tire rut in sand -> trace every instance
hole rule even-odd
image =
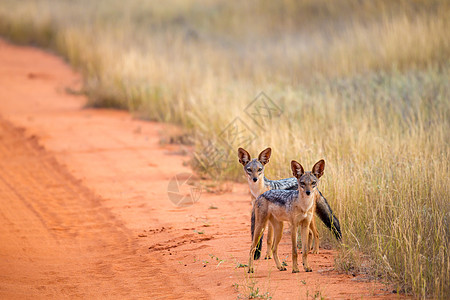
[[[43,297],[132,297],[166,297],[181,298],[184,294],[173,279],[168,280],[162,261],[154,254],[150,255],[138,245],[136,238],[112,213],[101,204],[102,199],[83,186],[43,148],[39,146],[36,139],[25,137],[24,131],[15,127],[0,117],[0,239],[3,243],[0,247],[0,298],[21,297],[36,295]],[[190,290],[190,296],[204,298],[204,294],[200,291]]]

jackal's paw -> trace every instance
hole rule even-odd
[[[312,272],[312,269],[309,267],[304,267],[306,273],[307,272]]]
[[[272,259],[272,256],[270,254],[266,254],[265,259],[264,257],[265,260]]]
[[[253,268],[249,268],[248,273],[254,273],[254,269]]]
[[[300,272],[299,269],[294,269],[293,268],[292,273],[299,273]]]
[[[286,271],[287,269],[283,266],[282,266],[278,268],[280,271]]]
[[[313,254],[319,254],[319,250],[318,249],[314,249],[310,252]]]

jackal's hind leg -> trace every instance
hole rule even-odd
[[[313,215],[312,221],[311,219],[309,234],[308,249],[310,249],[312,254],[319,254],[319,247],[320,239],[318,231],[316,225],[315,221],[315,217]],[[312,246],[313,240],[313,236],[314,238],[314,246]]]
[[[312,251],[313,249],[313,244],[312,246],[314,236],[313,233],[314,232],[310,229],[312,228],[310,228],[308,236],[308,247],[309,251]]]

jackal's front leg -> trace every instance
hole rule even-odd
[[[265,259],[270,259],[272,258],[273,236],[273,228],[270,222],[269,221],[268,228],[267,245],[267,249]]]
[[[303,266],[306,272],[312,272],[312,270],[309,266],[307,260],[307,258],[309,250],[308,248],[309,244],[308,240],[309,236],[309,226],[310,220],[303,220],[301,224],[301,229],[302,249],[302,258]]]
[[[254,230],[254,234],[250,251],[249,258],[249,262],[248,266],[249,268],[248,273],[253,273],[254,271],[253,265],[254,259],[254,255],[258,244],[260,240],[264,230],[265,224],[257,223]]]
[[[297,226],[294,224],[292,224],[291,227],[291,232],[292,248],[293,268],[292,273],[298,273],[299,271],[298,266],[298,262],[297,257],[298,259],[297,246]]]

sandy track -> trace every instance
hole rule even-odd
[[[60,59],[36,49],[12,46],[0,41],[0,223],[0,298],[62,298],[220,298],[227,299],[249,294],[248,287],[254,284],[262,293],[269,292],[276,299],[301,299],[316,294],[332,298],[392,298],[383,285],[371,282],[356,281],[351,276],[338,274],[333,269],[333,251],[321,249],[321,254],[310,256],[311,265],[316,272],[294,274],[276,271],[273,261],[258,261],[255,277],[247,277],[244,269],[235,267],[240,263],[246,263],[249,245],[249,195],[244,185],[235,184],[232,191],[221,195],[203,192],[199,202],[189,207],[176,207],[167,197],[168,181],[177,174],[191,171],[182,164],[189,157],[180,155],[179,147],[159,145],[159,132],[164,130],[163,125],[135,120],[125,112],[83,109],[86,98],[67,94],[65,88],[78,89],[81,81]],[[282,241],[280,255],[290,264],[290,240],[288,235]]]
[[[138,297],[171,295],[180,297],[183,295],[176,285],[171,285],[171,273],[158,261],[157,256],[143,255],[132,232],[106,208],[101,203],[101,199],[85,188],[54,160],[55,159],[39,146],[33,138],[25,138],[22,130],[15,128],[5,120],[0,120],[0,135],[1,139],[0,152],[0,187],[2,202],[0,225],[2,263],[0,264],[1,284],[0,295],[13,298],[20,296],[39,295],[43,297],[58,297],[63,296],[88,298],[111,297]],[[159,274],[150,280],[148,274]],[[200,292],[195,296],[201,296]]]

